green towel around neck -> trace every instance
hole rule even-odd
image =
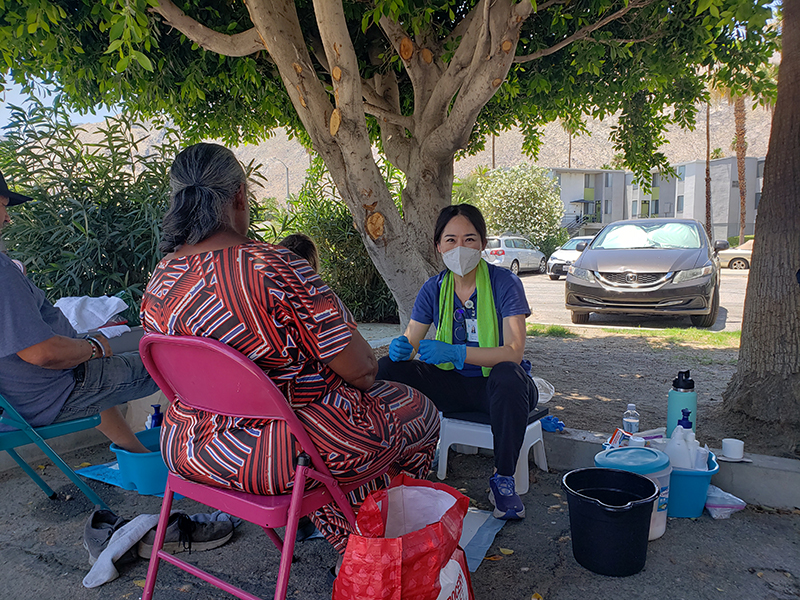
[[[477,327],[479,347],[499,347],[499,333],[498,324],[488,267],[485,261],[481,260],[477,268],[476,278],[477,300]],[[439,294],[439,322],[436,333],[436,340],[453,344],[453,321],[455,292],[454,291],[454,275],[449,269],[443,278]],[[451,363],[444,363],[436,366],[445,370],[452,370],[455,366]],[[491,371],[491,367],[482,367],[483,376],[488,377]]]

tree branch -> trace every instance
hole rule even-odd
[[[244,32],[230,35],[215,31],[201,24],[187,15],[170,0],[158,0],[158,5],[147,10],[161,15],[165,22],[185,35],[190,40],[206,50],[226,56],[235,57],[246,56],[268,48],[256,30],[252,28]]]
[[[480,24],[481,31],[474,34],[488,40],[498,40],[483,51],[476,42],[475,46],[477,55],[473,56],[468,68],[463,69],[462,82],[447,117],[430,135],[426,143],[425,154],[441,158],[446,153],[465,145],[479,113],[485,104],[495,93],[504,80],[513,61],[513,49],[517,44],[520,30],[524,21],[516,13],[517,8],[524,3],[513,4],[512,0],[492,0],[491,10],[486,17],[486,22]]]
[[[664,36],[663,32],[659,31],[651,35],[640,38],[625,39],[619,38],[615,38],[604,40],[592,40],[596,43],[609,45],[614,43],[621,44],[629,44],[651,42]]]
[[[402,61],[410,79],[413,87],[416,90],[421,83],[421,74],[414,60],[406,60],[402,57],[400,46],[403,39],[409,37],[407,33],[400,24],[387,17],[384,16],[379,19],[379,25],[391,44],[395,51]]]
[[[388,122],[399,126],[409,130],[413,134],[415,128],[413,118],[401,115],[366,102],[362,103],[365,112],[374,116],[380,120],[378,121]]]
[[[519,56],[515,56],[514,63],[523,63],[538,59],[552,54],[572,43],[586,38],[593,32],[611,22],[617,20],[622,17],[634,8],[641,8],[651,3],[654,0],[631,0],[626,6],[612,14],[606,16],[594,23],[586,26],[582,28],[553,46],[538,51],[528,55]]]
[[[469,40],[482,38],[484,34],[482,29],[484,24],[480,17],[465,17],[461,23],[465,23],[469,18],[467,30],[463,33],[462,41],[459,45],[441,77],[434,88],[426,106],[422,110],[420,122],[440,123],[444,119],[452,99],[461,87],[467,76],[470,66],[478,54],[482,54],[477,41],[471,44]],[[482,0],[469,12],[483,16],[488,0]],[[415,112],[419,109],[415,105]]]

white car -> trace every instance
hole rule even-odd
[[[753,243],[753,240],[748,240],[740,246],[717,252],[721,267],[726,267],[737,270],[750,269]]]
[[[487,245],[482,254],[483,258],[487,263],[509,269],[515,274],[526,270],[544,273],[546,269],[546,259],[543,253],[527,239],[517,235],[504,234],[500,236],[491,236],[487,238]]]
[[[566,276],[569,266],[582,254],[576,248],[579,242],[590,242],[594,236],[586,236],[584,237],[574,237],[567,241],[564,245],[557,248],[550,257],[547,263],[546,270],[551,280],[557,280],[562,276]]]

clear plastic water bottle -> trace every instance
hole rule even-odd
[[[627,409],[623,415],[623,431],[630,433],[637,433],[639,430],[639,414],[636,410],[635,404],[628,404]]]

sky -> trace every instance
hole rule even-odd
[[[11,112],[9,105],[11,104],[24,107],[28,96],[21,93],[20,86],[11,83],[4,92],[0,92],[0,129],[9,124]],[[90,113],[85,115],[81,115],[77,113],[70,113],[71,121],[73,125],[98,122],[108,116],[116,114],[116,111],[109,111],[101,109],[94,113]],[[44,104],[48,105],[52,105],[52,97],[40,97]]]

